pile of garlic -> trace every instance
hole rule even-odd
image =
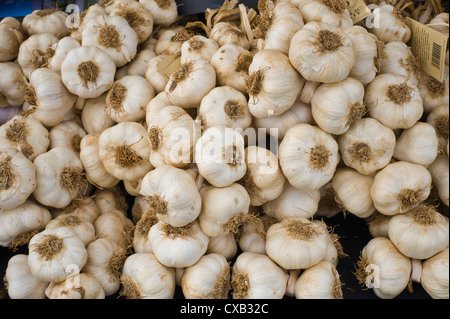
[[[0,79],[0,112],[7,106],[20,108],[21,113],[13,113],[0,125],[0,245],[17,252],[6,267],[5,282],[9,298],[90,299],[114,296],[132,299],[173,298],[178,289],[186,299],[255,299],[343,299],[344,292],[337,264],[347,253],[326,220],[341,213],[364,219],[374,239],[363,249],[356,273],[357,279],[380,298],[396,298],[412,281],[420,283],[432,298],[448,298],[448,208],[449,202],[448,63],[443,84],[426,74],[418,67],[408,43],[411,31],[401,18],[411,12],[392,3],[378,2],[380,15],[391,22],[372,29],[362,22],[353,24],[344,0],[260,0],[257,8],[248,8],[234,0],[225,0],[221,8],[205,10],[205,20],[180,24],[175,0],[104,0],[71,18],[59,10],[37,10],[23,19],[5,18],[0,23],[0,40],[8,44],[0,50],[0,71],[9,75]],[[428,24],[448,34],[448,13],[443,13],[432,22],[427,10]],[[169,73],[160,66],[178,54],[180,65]]]

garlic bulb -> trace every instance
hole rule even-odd
[[[85,100],[85,103],[81,113],[81,120],[83,127],[88,134],[97,133],[101,133],[107,128],[112,127],[116,122],[111,119],[106,113],[106,98],[107,92],[95,98],[90,98]]]
[[[381,74],[390,73],[395,73],[393,74],[404,76],[407,80],[410,83],[417,86],[419,85],[419,80],[421,76],[421,68],[414,56],[412,52],[410,47],[406,44],[402,42],[390,42],[386,43],[383,49],[384,56],[380,61],[380,70],[379,70]]]
[[[304,26],[304,22],[303,17],[299,9],[293,4],[288,1],[281,2],[279,1],[269,1],[264,2],[264,6],[260,12],[261,15],[256,25],[255,37],[264,40],[262,49],[274,49],[279,51],[286,55],[288,55],[291,40],[295,33]]]
[[[411,260],[400,252],[388,238],[382,237],[375,237],[368,242],[362,250],[355,275],[361,285],[365,285],[369,289],[373,289],[375,295],[382,299],[392,299],[398,296],[408,285],[410,281],[411,269]]]
[[[294,290],[296,299],[343,299],[342,285],[339,274],[335,266],[331,263],[326,261],[322,261],[302,272],[299,277],[295,282]]]
[[[120,290],[120,277],[123,266],[127,257],[125,250],[121,248],[115,243],[105,238],[99,238],[92,242],[87,247],[88,259],[83,269],[83,273],[88,273],[94,276],[100,284],[106,296],[111,296]]]
[[[45,299],[45,289],[49,283],[45,281],[38,280],[32,274],[28,265],[28,255],[22,254],[16,254],[9,259],[6,267],[5,276],[5,285],[7,288],[8,295],[10,299]]]
[[[126,75],[138,75],[142,77],[145,77],[145,72],[148,64],[150,60],[156,56],[155,52],[152,50],[145,49],[147,50],[142,50],[138,52],[134,60],[123,67],[122,68],[126,67],[127,69]],[[117,76],[117,71],[116,74]]]
[[[225,234],[213,237],[210,237],[208,245],[207,254],[215,253],[220,254],[225,257],[229,262],[237,255],[238,251],[238,247],[235,234],[233,233],[225,233]]]
[[[99,217],[100,213],[99,209],[96,204],[94,200],[90,197],[85,197],[77,196],[69,205],[61,209],[57,209],[51,208],[51,213],[53,218],[55,218],[62,214],[70,214],[87,220],[92,223]]]
[[[231,269],[225,257],[219,254],[213,254],[205,254],[193,265],[186,268],[181,279],[181,285],[183,296],[187,299],[228,299],[228,295],[231,288]]]
[[[231,282],[232,288],[232,299],[282,299],[285,293],[289,274],[267,256],[250,252],[242,252],[237,258],[232,268],[232,278]]]
[[[406,43],[410,40],[411,36],[411,30],[407,24],[406,20],[398,10],[397,8],[392,5],[384,3],[384,4],[377,6],[373,11],[375,25],[369,29],[372,33],[376,35],[378,39],[386,43],[393,42],[401,42]]]
[[[213,40],[201,35],[195,35],[188,40],[183,43],[181,47],[181,59],[180,61],[182,65],[190,61],[197,59],[202,59],[210,63],[211,63],[211,59],[214,54],[219,48],[218,44]]]
[[[218,187],[223,187],[228,186],[244,177],[247,169],[245,159],[245,143],[243,135],[237,130],[230,128],[221,126],[217,126],[206,129],[196,143],[195,148],[194,158],[201,176],[205,179],[212,185]]]
[[[105,299],[105,293],[98,280],[92,275],[88,273],[82,273],[73,275],[61,282],[51,282],[44,291],[48,299]]]
[[[150,59],[145,70],[145,74],[144,76],[147,80],[152,86],[154,88],[155,94],[159,95],[161,92],[165,92],[165,88],[169,80],[159,71],[158,66],[160,62],[165,60],[169,56],[163,55],[157,55]]]
[[[332,180],[327,183],[319,189],[320,198],[318,203],[318,207],[316,212],[314,215],[315,218],[322,217],[326,217],[330,218],[335,216],[342,212],[343,208],[336,200],[335,192],[332,187]],[[308,215],[304,217],[309,217]]]
[[[229,86],[219,86],[214,88],[208,93],[203,98],[198,109],[198,115],[202,125],[205,128],[216,126],[224,126],[232,128],[239,128],[244,131],[251,125],[252,117],[248,107],[247,99],[244,94]]]
[[[145,175],[141,183],[140,194],[146,198],[150,206],[148,209],[152,210],[160,221],[169,224],[174,227],[182,227],[194,221],[200,213],[202,203],[202,199],[196,186],[195,181],[187,171],[168,165],[164,165],[156,168]]]
[[[155,256],[159,262],[167,267],[182,268],[191,266],[197,262],[205,253],[208,247],[209,237],[203,232],[197,219],[192,222],[182,227],[175,227],[161,221],[151,227],[148,235]]]
[[[141,123],[124,121],[106,129],[100,135],[99,142],[99,155],[107,172],[118,179],[123,180],[132,180],[143,176],[153,168],[149,160],[150,152],[150,148],[147,136],[147,131]]]
[[[131,61],[135,56],[137,52],[138,36],[126,19],[120,16],[116,16],[98,15],[87,23],[82,32],[82,46],[96,46],[109,55],[117,67],[120,67]]]
[[[348,75],[358,80],[365,86],[371,82],[375,77],[377,75],[380,64],[380,60],[384,55],[383,51],[384,43],[377,38],[374,34],[370,33],[363,26],[355,25],[344,29],[345,33],[350,36],[355,54],[355,64]],[[359,44],[364,43],[364,46]]]
[[[430,173],[424,166],[403,161],[399,161],[394,163],[389,164],[377,173],[374,178],[371,188],[371,197],[376,208],[381,214],[389,215],[402,214],[416,207],[428,197],[430,193],[432,178]]]
[[[250,43],[247,37],[246,33],[236,26],[235,26],[228,22],[221,21],[217,23],[211,28],[209,37],[213,40],[221,47],[227,44],[233,44],[241,47],[246,50],[250,50]]]
[[[22,204],[10,209],[0,209],[0,246],[7,247],[15,251],[20,246],[27,245],[32,236],[43,230],[45,226],[52,218],[51,214],[47,208],[30,200],[27,200]]]
[[[279,265],[285,269],[306,269],[318,263],[325,257],[328,246],[328,238],[329,234],[322,224],[315,223],[302,217],[284,219],[279,222],[274,224],[267,230],[266,239],[266,247],[267,255]]]
[[[149,127],[156,117],[160,110],[168,106],[173,106],[171,101],[169,100],[167,95],[165,91],[163,91],[155,96],[148,104],[146,108],[146,117],[145,124]],[[184,110],[188,111],[188,108]]]
[[[110,119],[118,123],[123,121],[138,122],[144,119],[146,107],[149,102],[155,95],[154,89],[151,85],[145,78],[138,75],[127,75],[119,80],[115,81],[113,85],[106,95],[106,106],[105,113]]]
[[[228,86],[233,88],[244,94],[247,94],[247,88],[246,79],[248,75],[249,67],[253,59],[253,54],[248,50],[236,44],[225,44],[218,49],[211,57],[211,63],[216,73],[218,86]]]
[[[279,115],[291,108],[298,96],[304,83],[304,79],[299,74],[292,66],[287,56],[276,50],[272,49],[266,49],[257,52],[254,56],[248,72],[250,77],[247,81],[247,89],[249,96],[248,106],[252,115],[257,118],[266,118],[275,115]]]
[[[74,120],[68,120],[60,123],[52,127],[49,132],[50,145],[50,149],[57,147],[65,147],[69,148],[73,151],[78,154],[80,151],[80,145],[82,138],[86,136],[86,133],[84,129],[81,124]]]
[[[449,96],[449,70],[448,66],[444,66],[444,76],[442,82],[437,80],[428,74],[423,72],[422,78],[419,82],[418,87],[422,97],[424,109],[425,114],[429,114],[435,108],[439,106],[444,104],[448,104]]]
[[[199,190],[202,198],[202,205],[200,214],[198,218],[201,228],[205,234],[211,237],[216,237],[228,233],[237,233],[241,225],[248,220],[252,220],[252,215],[249,214],[250,201],[250,197],[244,187],[238,183],[234,183],[229,186],[223,187],[206,186]],[[223,204],[217,205],[218,201]]]
[[[75,234],[81,239],[83,243],[86,247],[92,242],[96,239],[96,235],[94,226],[92,222],[82,217],[77,216],[73,214],[61,214],[50,221],[46,224],[45,229],[52,229],[60,227],[67,227],[74,231]]]
[[[148,124],[148,139],[150,146],[150,162],[155,167],[159,167],[163,165],[171,165],[182,169],[192,163],[194,147],[201,134],[201,128],[184,109],[177,106],[167,106],[158,111]]]
[[[331,134],[340,135],[346,132],[352,124],[360,120],[366,114],[366,108],[363,102],[364,94],[364,86],[360,81],[351,77],[335,83],[324,83],[317,88],[311,101],[312,116],[319,127],[323,130]],[[341,101],[338,103],[335,101]]]
[[[70,276],[72,270],[81,270],[87,261],[87,251],[81,239],[76,235],[74,231],[66,227],[58,227],[44,230],[32,237],[29,244],[29,249],[28,264],[34,277],[41,281],[60,282],[64,280]]]
[[[165,56],[169,56],[174,55],[180,53],[182,44],[196,34],[193,33],[193,32],[179,25],[175,25],[164,28],[158,30],[156,35],[157,41],[155,47],[155,52],[157,56],[161,55]]]
[[[24,154],[15,148],[10,147],[0,149],[0,172],[2,177],[0,181],[0,209],[11,209],[23,204],[34,191],[37,185],[36,176],[36,168],[32,161],[27,158]]]
[[[306,80],[305,83],[299,96],[298,99],[300,102],[305,103],[309,105],[316,90],[321,83],[319,82],[310,81]]]
[[[369,217],[368,222],[368,227],[369,231],[373,238],[374,237],[384,237],[389,238],[388,232],[388,228],[389,222],[392,217],[393,216],[381,214],[377,211],[376,211]]]
[[[448,104],[443,104],[436,107],[428,114],[426,118],[426,122],[434,127],[439,143],[439,153],[445,152],[446,144],[448,143],[449,131],[449,109]]]
[[[89,182],[101,188],[110,188],[118,184],[120,180],[108,173],[105,168],[99,154],[99,143],[100,133],[93,133],[85,135],[81,140],[79,156],[84,168],[86,173],[86,177]]]
[[[48,65],[50,69],[60,74],[61,69],[61,65],[66,57],[69,51],[75,48],[80,47],[80,42],[76,39],[70,36],[66,36],[58,41],[54,50],[54,54],[51,58],[50,56]]]
[[[266,243],[266,236],[268,228],[279,220],[266,214],[260,214],[256,217],[261,222],[250,221],[244,222],[239,233],[237,239],[239,247],[243,252],[248,251],[255,253],[267,255],[265,247]]]
[[[437,189],[438,195],[441,201],[447,206],[449,206],[449,164],[448,155],[438,155],[433,163],[432,163],[427,167],[431,174],[433,186]]]
[[[61,73],[62,81],[70,92],[82,98],[95,98],[101,95],[112,87],[114,80],[114,75],[116,71],[115,63],[110,56],[99,48],[94,46],[83,45],[81,47],[70,50],[66,58],[61,65]]]
[[[151,35],[153,31],[153,27],[154,21],[152,14],[142,3],[136,2],[122,2],[114,6],[109,14],[111,16],[120,16],[124,18],[128,22],[131,27],[136,33],[138,37],[138,43],[142,43],[146,41]]]
[[[27,82],[19,64],[15,62],[5,62],[0,64],[0,70],[2,77],[0,80],[0,107],[9,106],[18,106],[23,104],[25,95],[25,91],[27,86]]]
[[[135,253],[126,258],[121,277],[122,288],[119,294],[129,299],[172,299],[174,295],[176,283],[175,278],[175,269],[170,267],[166,267],[159,262],[153,254],[149,253]]]
[[[425,259],[429,258],[445,249],[449,243],[449,222],[448,218],[439,213],[434,206],[428,205],[419,205],[404,214],[397,214],[390,219],[388,227],[388,232],[389,238],[399,251],[404,255],[414,259]]]
[[[275,199],[282,193],[285,182],[285,178],[278,163],[278,159],[274,153],[267,149],[259,146],[254,145],[252,146],[248,146],[245,150],[245,155],[247,170],[246,174],[239,182],[246,188],[251,200],[250,204],[253,206],[260,206],[267,202]]]
[[[23,42],[24,38],[22,31],[21,23],[15,18],[11,17],[4,17],[0,22],[0,62],[7,62],[17,57],[19,50],[20,46]]]
[[[67,13],[58,9],[44,9],[42,10],[35,10],[24,17],[22,21],[22,25],[25,32],[29,35],[46,33],[50,33],[60,38],[64,37],[68,33],[68,29],[66,23],[68,17]]]
[[[107,15],[104,5],[98,3],[94,3],[86,9],[80,12],[73,14],[71,19],[69,23],[72,23],[71,27],[69,28],[70,36],[74,38],[81,43],[82,37],[82,32],[84,27],[88,21],[94,18],[99,15]],[[107,10],[110,12],[110,9]]]
[[[347,9],[347,5],[344,1],[340,0],[320,1],[322,0],[311,0],[299,1],[297,0],[292,2],[297,4],[305,23],[312,21],[317,21],[329,24],[330,25],[344,29],[353,25],[352,19],[351,19],[349,11]]]
[[[332,186],[335,193],[336,200],[338,201],[345,210],[360,218],[366,218],[373,214],[376,210],[371,197],[371,188],[374,178],[372,175],[364,175],[351,168],[345,167],[339,167],[336,171],[332,179]]]
[[[56,208],[62,208],[68,205],[76,196],[80,194],[82,188],[86,183],[83,166],[77,154],[67,147],[56,147],[36,157],[34,164],[36,168],[36,187],[33,193],[34,198],[39,202],[44,205]]]
[[[287,132],[279,147],[279,158],[282,171],[291,185],[297,188],[305,190],[317,190],[330,181],[335,171],[340,158],[338,145],[334,138],[328,133],[316,126],[304,123],[300,123],[291,127]]]
[[[148,202],[145,197],[140,196],[146,201],[148,208],[143,212],[141,217],[137,220],[136,225],[133,232],[133,246],[134,252],[139,253],[153,253],[152,243],[149,239],[148,235],[151,228],[159,222],[158,218],[155,211],[151,208],[152,206]]]
[[[371,175],[389,164],[392,158],[396,144],[396,137],[394,131],[390,128],[385,126],[373,118],[368,117],[361,119],[355,123],[343,134],[338,137],[338,143],[341,156],[345,165],[354,169],[360,173],[366,175]]]
[[[448,36],[449,34],[449,13],[447,12],[442,12],[437,14],[426,24],[427,26]]]
[[[418,121],[418,122],[408,129],[403,130],[399,137],[398,136],[394,152],[393,157],[401,161],[407,161],[411,163],[420,164],[427,167],[437,158],[439,143],[436,131],[432,125],[427,123]]]
[[[449,251],[448,246],[446,249],[439,253],[423,261],[420,282],[422,286],[429,295],[434,299],[449,299],[449,277],[448,273],[449,265]]]
[[[178,18],[178,13],[177,4],[175,0],[138,0],[146,9],[150,11],[151,14],[154,18],[154,23],[162,27],[172,25]]]
[[[17,61],[22,69],[23,74],[29,79],[32,72],[33,71],[39,68],[48,66],[49,59],[54,55],[56,46],[59,40],[56,36],[50,33],[43,33],[39,34],[36,34],[29,37],[20,45],[19,52],[17,57]]]
[[[105,238],[115,243],[123,249],[128,250],[133,242],[131,237],[134,224],[130,219],[123,215],[121,211],[113,209],[107,212],[103,213],[95,220],[94,225],[97,238]]]
[[[412,127],[422,116],[424,111],[423,106],[423,102],[418,89],[416,85],[409,83],[403,75],[389,73],[379,75],[367,86],[364,101],[368,109],[368,115],[377,120],[384,125],[392,129],[406,129]]]
[[[309,218],[313,217],[318,209],[320,198],[321,198],[319,190],[312,190],[310,191],[296,188],[289,183],[285,183],[282,192],[276,199],[267,202],[262,205],[264,213],[275,218],[280,221],[286,218],[291,218],[300,217]]]
[[[118,185],[105,189],[96,188],[93,198],[101,214],[108,212],[111,210],[117,210],[122,212],[123,216],[127,216],[129,206],[127,201],[125,195],[122,190]]]
[[[194,108],[198,106],[205,95],[216,86],[216,76],[215,71],[209,62],[201,59],[197,59],[192,61],[182,64],[180,68],[172,73],[166,86],[165,89],[169,99],[175,105],[184,108]]]
[[[351,38],[341,28],[332,26],[322,22],[313,21],[308,23],[293,36],[289,52],[289,59],[293,66],[306,80],[317,82],[329,83],[341,81],[347,77],[355,64],[355,54]]]

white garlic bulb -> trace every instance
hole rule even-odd
[[[238,234],[237,239],[239,247],[243,252],[248,251],[255,253],[267,255],[265,247],[266,245],[266,236],[268,228],[279,220],[266,214],[260,214],[256,216],[260,222],[253,220],[248,221],[243,224]]]
[[[322,261],[317,264],[303,271],[295,282],[294,290],[296,299],[343,299],[342,285],[339,274],[336,268],[332,263],[326,261]]]
[[[434,206],[421,204],[404,214],[397,214],[390,219],[388,227],[388,232],[389,238],[399,251],[404,255],[414,259],[427,259],[445,249],[449,243],[449,222],[448,218],[439,213]]]
[[[341,28],[332,26],[322,22],[313,21],[308,23],[293,36],[289,52],[289,59],[292,65],[306,80],[310,81],[328,83],[337,82],[346,78],[349,74],[355,63],[355,54],[351,38]]]
[[[80,145],[82,138],[86,136],[86,132],[81,124],[75,120],[68,120],[57,124],[50,129],[49,133],[50,145],[50,149],[57,147],[65,147],[69,148],[79,155],[80,151]]]
[[[393,42],[401,42],[406,43],[410,40],[411,34],[411,30],[406,21],[406,20],[398,10],[399,9],[389,4],[385,3],[378,6],[373,10],[374,20],[375,25],[371,28],[369,30],[378,37],[378,39],[386,43]]]
[[[431,174],[433,186],[437,189],[438,195],[441,201],[447,206],[449,206],[449,164],[448,155],[438,155],[433,163],[432,163],[427,167]]]
[[[29,35],[46,33],[50,33],[61,38],[65,36],[68,32],[66,21],[68,17],[67,13],[61,10],[57,9],[43,9],[41,10],[35,10],[24,17],[22,21],[22,25],[25,32]]]
[[[25,91],[27,87],[27,82],[25,77],[19,64],[15,62],[5,62],[0,64],[0,71],[3,76],[0,80],[0,107],[9,106],[18,106],[23,104],[25,95]]]
[[[444,66],[443,80],[439,81],[433,77],[422,71],[422,77],[419,82],[418,87],[422,97],[424,109],[424,113],[429,114],[435,108],[441,105],[448,104],[449,96],[449,70],[448,66]]]
[[[107,212],[101,213],[99,217],[95,220],[94,224],[95,232],[98,238],[105,238],[115,243],[123,249],[127,250],[131,247],[132,243],[132,231],[134,227],[133,221],[124,215],[123,212],[115,209],[112,209]]]
[[[94,226],[92,222],[87,219],[83,217],[77,216],[73,214],[61,214],[51,220],[45,225],[45,229],[52,229],[60,227],[67,227],[74,231],[75,234],[81,239],[83,243],[86,247],[92,242],[96,239],[96,235]]]
[[[156,34],[157,40],[155,47],[155,52],[157,56],[171,56],[180,53],[182,44],[189,39],[195,34],[190,31],[182,26],[178,25],[174,25],[159,29]]]
[[[80,47],[80,42],[76,39],[72,37],[68,36],[66,36],[58,41],[54,50],[54,54],[53,56],[49,58],[49,61],[48,65],[50,69],[58,73],[60,73],[61,69],[61,65],[70,50]]]
[[[385,44],[383,51],[384,56],[380,61],[380,68],[379,70],[381,74],[390,73],[403,76],[407,79],[408,82],[414,85],[418,86],[421,75],[421,68],[412,52],[410,47],[406,44],[402,42],[394,41],[396,42],[390,42]]]
[[[449,132],[449,108],[448,104],[443,104],[438,106],[437,106],[427,115],[426,119],[426,123],[431,124],[434,128],[436,132],[438,138],[439,144],[439,154],[445,152],[445,149],[448,142]],[[447,154],[448,156],[448,151]]]
[[[349,11],[347,10],[347,6],[345,2],[341,0],[332,0],[328,1],[314,0],[308,0],[302,1],[296,0],[292,3],[296,3],[306,24],[311,21],[317,21],[329,24],[336,27],[345,28],[352,26],[353,24]]]
[[[164,165],[156,168],[145,175],[141,183],[140,194],[146,198],[150,206],[149,209],[155,212],[158,219],[175,227],[182,227],[194,221],[200,213],[202,203],[202,199],[196,186],[195,181],[187,171],[167,165]]]
[[[15,58],[18,54],[20,46],[24,40],[24,36],[22,32],[22,27],[20,22],[16,18],[12,17],[4,17],[0,22],[0,62],[5,62],[10,61]]]
[[[183,43],[181,47],[181,56],[180,61],[182,65],[188,62],[199,58],[211,63],[211,59],[214,54],[219,48],[218,44],[213,40],[201,35],[195,35],[188,40]]]
[[[112,127],[116,122],[111,119],[106,113],[106,92],[101,95],[95,98],[90,98],[86,99],[81,115],[81,120],[83,127],[88,134],[95,133],[100,133],[107,128]]]
[[[250,50],[250,43],[246,33],[236,26],[228,22],[221,21],[215,24],[214,24],[210,31],[210,39],[214,40],[217,44],[221,47],[227,44],[232,44],[237,45],[241,47],[246,50]]]
[[[282,171],[291,185],[297,188],[307,190],[317,190],[331,180],[340,159],[338,145],[332,135],[324,131],[317,126],[304,123],[300,123],[291,127],[287,132],[279,147],[279,158]]]
[[[257,51],[249,67],[249,78],[247,81],[247,89],[249,96],[248,106],[252,115],[257,118],[266,118],[275,115],[279,115],[291,108],[300,93],[304,80],[291,64],[288,57],[277,50],[271,49]]]
[[[448,246],[446,249],[439,253],[423,261],[420,282],[422,286],[429,295],[434,299],[449,299],[449,277],[448,273],[449,265],[449,251]]]
[[[102,287],[96,277],[88,273],[78,273],[80,274],[73,275],[61,282],[51,282],[44,291],[48,299],[86,299],[90,300],[95,299],[105,299],[105,293]]]
[[[183,295],[186,299],[228,299],[228,295],[231,288],[231,269],[225,257],[219,254],[213,253],[211,254],[206,254],[199,259],[195,264],[186,268],[181,279],[181,287]]]
[[[165,88],[167,84],[168,80],[158,69],[158,64],[169,57],[165,55],[156,55],[149,60],[146,67],[144,76],[147,80],[152,86],[154,88],[155,94],[159,95],[161,92],[165,92]]]
[[[81,270],[87,261],[87,251],[81,239],[76,235],[74,231],[66,227],[58,227],[44,230],[32,237],[29,244],[29,249],[28,264],[33,275],[38,279],[42,281],[55,282],[60,282],[71,276],[71,270]]]
[[[33,274],[32,274],[28,265],[28,255],[22,254],[16,254],[9,259],[6,268],[4,280],[7,286],[8,295],[10,299],[45,299],[45,288],[50,284],[46,281],[42,281],[35,278]]]
[[[87,220],[92,223],[99,217],[100,213],[99,209],[96,204],[94,200],[90,197],[85,197],[77,196],[69,205],[61,209],[57,209],[51,208],[51,213],[53,218],[55,218],[62,214],[70,214]]]
[[[206,252],[208,246],[209,238],[202,230],[197,219],[192,222],[182,227],[175,227],[161,221],[160,221],[150,228],[148,236],[152,246],[153,252],[159,262],[167,267],[180,268],[188,267],[196,263]]]
[[[398,74],[388,73],[378,75],[367,87],[364,101],[368,109],[368,115],[377,120],[384,125],[392,129],[406,129],[412,127],[422,116],[424,111],[423,106],[423,102],[418,89],[415,85],[410,83],[404,76]]]
[[[156,57],[156,53],[152,50],[148,49],[141,49],[137,54],[133,61],[132,61],[125,66],[127,69],[126,75],[138,75],[142,77],[145,77],[146,69],[150,60],[155,57]],[[117,76],[117,71],[116,74]]]
[[[267,256],[262,254],[258,254],[250,252],[242,252],[237,258],[232,268],[232,299],[282,299],[285,293],[288,279],[288,273]]]
[[[365,285],[367,289],[372,289],[376,296],[382,299],[392,299],[398,296],[408,285],[410,281],[411,271],[411,260],[400,252],[388,238],[382,237],[375,237],[368,242],[362,250],[360,258],[357,264],[357,269],[355,275],[361,285]]]
[[[361,119],[355,123],[342,135],[338,136],[338,143],[340,152],[342,159],[346,166],[350,167],[365,175],[371,175],[389,164],[392,158],[396,144],[396,137],[394,131],[390,128],[382,124],[374,118],[368,117]]]
[[[382,214],[377,211],[371,215],[368,220],[368,227],[369,231],[373,238],[374,237],[384,237],[389,238],[388,232],[388,228],[389,222],[392,217],[391,215],[386,215]]]
[[[121,277],[122,288],[120,292],[120,295],[128,299],[170,299],[174,297],[176,284],[175,277],[175,269],[170,267],[166,267],[159,262],[153,254],[149,253],[134,253],[126,258]]]
[[[273,224],[267,231],[266,238],[266,249],[267,255],[279,265],[285,269],[306,269],[318,263],[326,256],[328,245],[328,239],[329,233],[323,224],[317,223],[302,217],[286,218],[277,223]]]
[[[94,276],[100,284],[106,296],[111,296],[120,290],[120,277],[123,266],[127,257],[126,255],[126,251],[113,242],[105,238],[98,238],[87,246],[88,259],[83,269],[83,273],[88,273]]]
[[[150,204],[145,197],[141,196],[146,203],[145,205],[149,207],[142,213],[142,214],[135,224],[136,224],[133,233],[133,246],[134,252],[139,253],[153,253],[152,243],[149,239],[148,235],[151,228],[159,222],[156,212],[152,209]]]
[[[178,13],[177,4],[175,0],[138,0],[146,9],[150,11],[150,12],[154,18],[154,24],[161,26],[168,26],[173,24],[178,18]]]
[[[215,253],[220,254],[225,257],[229,262],[237,255],[238,251],[238,245],[236,239],[235,233],[226,233],[218,236],[211,237],[208,244],[208,248],[206,252],[208,254]]]
[[[125,195],[119,185],[117,185],[110,188],[97,188],[93,194],[93,199],[99,210],[100,214],[102,214],[111,210],[116,210],[122,212],[123,216],[127,216],[129,206],[127,201]]]
[[[428,170],[424,166],[403,161],[399,161],[394,163],[389,164],[377,173],[374,178],[371,188],[371,196],[376,209],[381,213],[388,215],[392,215],[405,213],[419,205],[423,201],[428,198],[431,189],[432,177]]]
[[[147,130],[142,124],[135,122],[124,121],[104,130],[100,135],[99,142],[99,155],[107,172],[118,179],[123,180],[132,180],[143,176],[153,168],[149,160],[150,152],[150,148],[147,136]]]

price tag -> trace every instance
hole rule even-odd
[[[181,52],[179,52],[167,57],[158,63],[157,67],[159,72],[168,80],[173,72],[177,70],[181,67]]]
[[[360,21],[369,16],[371,13],[370,9],[367,6],[363,0],[346,0],[347,5],[347,9],[353,22],[353,24],[355,24]]]

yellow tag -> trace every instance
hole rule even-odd
[[[177,70],[181,67],[181,61],[180,63],[181,56],[181,52],[179,52],[167,57],[160,62],[158,63],[157,67],[159,72],[168,80],[173,72]]]
[[[410,46],[413,54],[422,67],[425,72],[437,80],[443,82],[444,72],[445,57],[447,46],[448,38],[449,37],[417,21],[407,17],[408,24],[411,29],[411,42]]]
[[[363,0],[346,0],[347,5],[347,9],[354,24],[369,16],[371,13],[370,9],[368,8]]]

